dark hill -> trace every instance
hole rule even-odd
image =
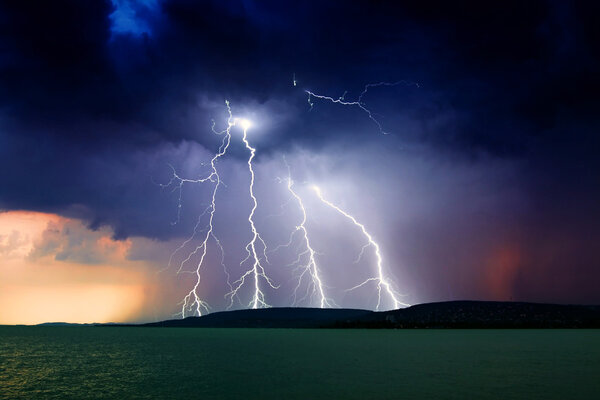
[[[451,302],[427,303],[402,309],[375,313],[361,317],[355,321],[335,324],[340,327],[351,326],[353,322],[356,327],[423,328],[600,328],[600,306],[542,304],[536,303],[511,302],[453,301]]]
[[[246,327],[277,328],[310,328],[331,327],[335,323],[349,323],[374,312],[370,311],[353,309],[330,309],[308,308],[268,308],[264,309],[254,309],[212,313],[201,317],[190,317],[183,319],[170,320],[141,325],[151,327],[229,327],[235,328]]]
[[[273,308],[212,313],[201,317],[191,317],[146,324],[135,326],[150,327],[220,327],[295,328],[600,328],[600,306],[564,305],[512,302],[452,301],[417,305],[403,309],[381,312],[351,309],[285,308]]]

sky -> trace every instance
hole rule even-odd
[[[0,323],[152,321],[176,317],[187,294],[194,293],[214,311],[252,306],[254,285],[252,273],[234,297],[226,295],[254,262],[245,261],[245,246],[252,239],[249,152],[244,144],[241,117],[253,121],[246,138],[256,152],[253,162],[256,208],[252,219],[267,249],[257,252],[275,290],[259,275],[265,302],[272,306],[319,306],[319,293],[300,267],[308,261],[301,233],[295,232],[290,246],[283,247],[302,221],[302,212],[288,188],[288,178],[305,206],[307,233],[327,297],[334,306],[376,309],[394,309],[395,303],[381,280],[371,280],[354,290],[347,290],[378,275],[375,246],[369,244],[359,226],[319,199],[312,187],[317,184],[323,196],[361,224],[380,249],[382,273],[391,291],[402,304],[465,299],[600,304],[600,121],[598,116],[600,81],[600,28],[594,19],[600,10],[595,2],[530,1],[493,4],[477,1],[238,1],[122,0],[89,2],[60,0],[30,5],[15,1],[0,1]],[[232,143],[216,164],[220,179],[213,216],[213,229],[197,279],[198,247],[208,226],[214,182],[177,184],[172,174],[191,180],[211,175],[210,159],[219,151],[227,126]],[[367,83],[395,83],[370,87],[360,99],[361,107],[308,96],[307,91],[349,103],[357,102]],[[197,314],[196,306],[184,303],[184,316]]]

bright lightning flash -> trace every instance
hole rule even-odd
[[[208,212],[209,215],[207,227],[202,241],[180,264],[177,273],[188,272],[184,270],[184,265],[191,260],[192,257],[200,252],[200,257],[195,269],[192,273],[196,274],[196,280],[194,286],[186,295],[181,303],[182,307],[180,313],[183,319],[188,314],[201,316],[205,312],[209,313],[209,305],[200,297],[198,292],[201,279],[201,271],[206,257],[209,239],[213,238],[221,252],[224,271],[228,278],[229,285],[229,275],[224,265],[223,260],[224,255],[222,246],[218,238],[214,233],[214,227],[213,223],[216,207],[216,198],[218,190],[222,182],[216,166],[218,160],[225,155],[230,144],[231,140],[231,128],[236,125],[236,120],[232,116],[230,106],[228,101],[225,102],[229,113],[228,124],[227,128],[221,132],[215,131],[213,126],[213,132],[224,136],[218,151],[210,162],[211,171],[209,175],[198,179],[189,179],[180,177],[174,169],[171,180],[165,187],[171,186],[174,182],[178,182],[179,193],[178,218],[181,207],[181,191],[185,183],[204,183],[209,181],[214,183],[211,198],[211,203],[205,212],[199,218],[192,235],[179,247],[175,251],[171,256],[169,266],[172,259],[175,254],[180,251],[192,240],[196,237],[199,225],[203,216]]]
[[[255,213],[258,207],[258,200],[254,193],[255,173],[253,166],[256,150],[248,141],[248,130],[253,126],[252,121],[244,118],[234,118],[228,101],[226,101],[228,113],[227,128],[219,133],[213,128],[213,133],[224,136],[217,152],[210,161],[210,172],[205,176],[195,179],[183,178],[173,169],[172,179],[162,187],[174,187],[173,191],[179,190],[179,200],[177,216],[178,222],[180,217],[183,186],[188,183],[199,184],[209,182],[213,184],[210,204],[199,217],[191,236],[180,245],[173,253],[166,268],[170,267],[173,257],[202,233],[201,241],[179,265],[178,273],[190,273],[195,275],[195,284],[182,300],[180,314],[182,318],[191,315],[202,315],[210,310],[209,304],[200,297],[201,272],[204,266],[210,240],[212,239],[221,253],[221,262],[230,290],[226,295],[230,299],[229,309],[233,306],[235,297],[239,300],[240,292],[248,280],[253,283],[253,295],[247,306],[253,308],[270,307],[266,301],[263,281],[272,289],[279,289],[266,273],[263,263],[269,263],[266,244],[257,230],[255,222]],[[217,166],[219,160],[226,155],[232,139],[231,129],[237,126],[242,128],[242,140],[249,153],[247,164],[250,176],[249,195],[252,201],[252,207],[247,219],[252,237],[245,247],[247,255],[241,262],[240,267],[247,263],[251,265],[236,282],[230,283],[230,275],[224,263],[224,249],[214,232],[214,221],[217,195],[222,182]],[[292,233],[288,244],[280,247],[288,247],[299,233],[301,240],[301,249],[296,260],[291,264],[296,266],[295,271],[299,271],[298,282],[294,290],[294,305],[308,298],[317,300],[321,308],[338,306],[326,294],[321,272],[316,261],[316,253],[310,241],[306,226],[307,213],[302,199],[295,190],[288,164],[287,190],[296,201],[302,214],[301,220]],[[410,305],[400,301],[399,296],[394,290],[391,282],[384,273],[383,260],[379,246],[363,225],[348,213],[324,198],[320,189],[316,186],[311,186],[322,202],[344,216],[360,229],[367,241],[360,251],[358,261],[368,247],[373,247],[377,263],[377,276],[371,277],[347,291],[355,290],[374,281],[377,285],[378,298],[376,310],[382,307],[382,295],[387,294],[394,308]],[[312,108],[312,99],[317,98],[348,106],[356,106],[368,114],[369,118],[378,126],[380,131],[385,134],[381,125],[362,101],[363,97],[372,86],[393,86],[407,82],[401,81],[393,83],[382,82],[366,85],[356,101],[345,101],[344,95],[337,99],[331,97],[318,95],[308,91],[308,101]],[[190,271],[183,268],[195,257],[199,257],[195,269]],[[298,299],[298,292],[307,276],[306,292],[302,298]],[[201,223],[208,213],[207,228],[200,229]]]
[[[297,259],[290,265],[298,265],[297,269],[301,271],[298,277],[298,282],[294,290],[294,305],[298,302],[297,293],[302,283],[304,276],[308,275],[310,279],[305,296],[298,301],[301,301],[308,297],[312,289],[311,297],[317,296],[320,308],[332,307],[336,304],[326,297],[323,283],[315,257],[316,253],[311,245],[306,227],[307,216],[305,207],[301,198],[293,188],[294,183],[291,177],[290,169],[286,162],[288,170],[287,184],[287,188],[290,193],[297,202],[302,214],[302,219],[290,236],[289,242],[284,247],[290,246],[296,233],[300,233],[303,244],[303,249],[298,255]],[[302,263],[301,259],[306,256],[308,257],[306,262]]]
[[[313,185],[312,188],[316,193],[319,199],[325,204],[338,212],[348,219],[355,225],[359,227],[364,236],[367,238],[368,242],[361,252],[365,249],[366,246],[370,246],[374,248],[377,264],[377,277],[372,277],[359,284],[347,290],[350,291],[357,289],[371,282],[376,282],[378,291],[378,300],[376,310],[379,310],[381,306],[382,295],[382,291],[385,291],[389,297],[395,310],[396,309],[409,306],[409,304],[401,302],[398,298],[399,296],[393,289],[389,280],[385,275],[382,264],[383,264],[383,259],[381,254],[380,247],[366,229],[364,225],[358,222],[354,217],[343,210],[323,197],[323,194],[318,186]]]
[[[241,265],[250,260],[253,266],[245,272],[237,281],[232,284],[235,286],[226,296],[230,296],[230,308],[233,304],[233,301],[249,276],[253,276],[254,286],[254,293],[252,299],[248,305],[254,309],[261,307],[270,307],[265,299],[265,295],[260,286],[260,277],[272,288],[276,289],[278,288],[266,274],[266,273],[257,250],[257,245],[262,246],[262,255],[267,263],[266,244],[256,229],[254,218],[255,212],[258,206],[258,202],[254,192],[255,175],[252,162],[255,156],[256,149],[251,146],[247,138],[247,134],[248,130],[252,125],[251,121],[244,119],[240,119],[235,122],[240,124],[243,130],[243,141],[250,154],[247,164],[250,174],[250,178],[249,193],[253,203],[248,219],[252,235],[251,239],[246,246],[247,256],[240,264]]]
[[[244,132],[244,136],[248,129],[252,127],[252,125],[253,125],[251,121],[247,119],[239,119],[238,122],[242,128]]]

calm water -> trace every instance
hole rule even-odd
[[[600,330],[333,330],[130,328],[62,327],[0,327],[0,398],[82,398],[291,399],[340,398],[363,399],[469,399],[600,399]]]

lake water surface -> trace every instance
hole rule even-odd
[[[43,327],[0,327],[0,399],[60,398],[256,399],[600,399],[600,330],[358,330],[165,328]]]

